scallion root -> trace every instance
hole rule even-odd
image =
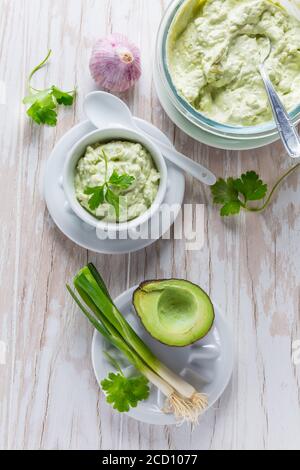
[[[188,422],[194,424],[198,424],[200,418],[203,413],[208,406],[208,400],[206,396],[199,393],[195,393],[191,399],[187,399],[181,396],[175,392],[169,396],[167,400],[165,405],[164,412],[170,414],[174,414],[177,421]]]
[[[192,402],[195,407],[203,411],[208,407],[208,399],[207,395],[201,394],[203,393],[196,392],[191,399]]]

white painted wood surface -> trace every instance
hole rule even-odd
[[[1,93],[0,116],[1,259],[0,270],[0,341],[7,344],[6,365],[0,365],[0,449],[300,449],[299,368],[292,364],[292,342],[300,338],[299,302],[300,216],[299,173],[292,176],[284,185],[271,208],[262,215],[249,215],[223,222],[216,209],[211,206],[209,192],[195,181],[187,179],[186,202],[205,202],[207,219],[205,248],[198,252],[185,252],[185,242],[161,241],[145,251],[129,256],[106,257],[89,253],[70,242],[57,230],[48,213],[43,198],[43,177],[46,160],[58,139],[71,127],[83,119],[82,103],[85,94],[94,88],[88,69],[90,50],[96,38],[112,31],[124,33],[141,46],[143,58],[143,76],[138,86],[125,97],[136,115],[152,121],[171,137],[179,150],[209,166],[220,176],[237,175],[243,170],[256,169],[270,184],[289,165],[281,145],[276,144],[262,150],[239,153],[213,150],[193,141],[173,126],[160,107],[153,85],[152,74],[152,56],[158,24],[169,0],[0,0],[0,71]],[[237,359],[232,383],[215,410],[211,411],[193,432],[190,427],[172,428],[154,428],[114,414],[106,404],[93,375],[90,356],[92,330],[67,296],[63,285],[88,261],[93,261],[100,270],[104,270],[112,293],[117,296],[126,288],[148,278],[178,276],[200,283],[224,309],[233,329]],[[41,84],[55,83],[68,89],[77,83],[79,95],[75,108],[61,112],[57,129],[40,128],[30,123],[21,104],[28,72],[45,54],[50,46],[53,50],[52,64],[35,79]]]

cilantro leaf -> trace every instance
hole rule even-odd
[[[129,175],[125,173],[125,174],[120,175],[115,171],[114,171],[109,180],[109,184],[118,188],[125,190],[129,188],[133,183],[135,181],[135,177]]]
[[[28,84],[29,94],[23,100],[23,104],[30,106],[26,114],[35,121],[38,125],[45,124],[51,126],[55,126],[57,123],[57,109],[58,105],[72,106],[75,96],[75,89],[72,93],[65,92],[54,86],[44,90],[37,90],[31,86],[31,81],[33,77],[48,61],[52,51],[50,50],[44,60],[39,65],[34,68],[29,77]]]
[[[121,197],[118,193],[114,192],[114,189],[125,190],[129,188],[135,180],[135,178],[125,173],[123,174],[118,174],[116,170],[112,174],[108,180],[108,159],[107,155],[103,149],[102,152],[103,156],[105,163],[105,182],[103,186],[93,188],[89,187],[85,189],[85,194],[92,196],[89,201],[89,206],[91,210],[96,210],[99,206],[105,202],[114,207],[117,219],[121,218],[120,217],[120,201]]]
[[[97,209],[104,202],[105,196],[104,194],[105,186],[100,186],[98,187],[90,187],[86,188],[84,193],[87,195],[91,195],[91,197],[88,204],[90,209],[93,211]]]
[[[254,171],[249,171],[237,179],[229,178],[226,180],[220,178],[211,189],[214,203],[222,205],[220,213],[222,217],[225,217],[239,214],[242,209],[247,211],[258,212],[264,209],[260,208],[251,207],[246,204],[250,201],[257,201],[265,198],[268,191],[268,185],[264,183]]]
[[[239,214],[241,209],[241,203],[236,201],[231,201],[233,202],[227,202],[221,209],[221,216],[224,217],[228,216],[235,215]]]
[[[120,197],[116,194],[110,189],[108,187],[106,194],[105,193],[105,198],[106,202],[114,207],[117,219],[119,219],[120,215]]]
[[[122,374],[118,374],[110,373],[107,379],[101,382],[101,386],[107,397],[107,402],[114,406],[112,407],[121,413],[129,412],[130,408],[136,408],[139,402],[148,398],[150,393],[148,380],[143,376],[139,376],[127,378]]]
[[[52,96],[48,94],[48,95],[41,99],[36,100],[28,110],[27,112],[28,116],[32,118],[37,124],[46,124],[50,126],[55,126],[57,123],[57,118],[56,105],[54,101]]]
[[[244,196],[245,202],[250,201],[254,201],[263,199],[266,195],[268,190],[268,186],[260,179],[259,175],[253,171],[245,173],[241,177],[241,178],[234,181],[234,188],[240,193]]]
[[[66,92],[64,92],[56,87],[54,86],[51,88],[52,92],[52,93],[56,100],[58,104],[68,106],[72,106],[74,101],[74,96],[75,92],[70,93]]]
[[[239,199],[238,196],[238,192],[235,187],[234,184],[234,179],[230,177],[227,181],[223,179],[219,179],[213,187],[212,185],[212,193],[214,198],[214,202],[217,204],[223,204],[229,202],[236,201],[236,203]]]
[[[38,101],[44,101],[51,93],[52,92],[48,89],[42,91],[33,93],[32,92],[27,96],[23,99],[23,104],[28,105],[32,105]]]

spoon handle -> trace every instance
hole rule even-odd
[[[269,99],[272,109],[275,121],[281,137],[283,143],[290,157],[295,158],[300,158],[300,142],[298,133],[288,114],[275,89],[269,77],[263,64],[260,67],[260,72],[266,88]]]
[[[195,162],[189,158],[184,155],[180,153],[176,150],[165,144],[157,142],[160,145],[162,152],[166,158],[199,181],[209,186],[213,186],[217,180],[216,176],[209,170],[201,164]]]
[[[155,138],[151,135],[150,138],[161,150],[166,159],[173,163],[184,171],[192,176],[199,181],[207,185],[211,186],[215,184],[217,180],[216,176],[209,170],[205,167],[200,164],[195,162],[189,158],[182,154],[172,147],[168,145],[163,143],[159,140]],[[143,131],[145,134],[147,133]]]

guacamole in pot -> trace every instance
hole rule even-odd
[[[169,71],[175,87],[180,95],[195,109],[214,121],[231,125],[251,126],[272,121],[272,113],[263,82],[258,69],[270,40],[272,44],[272,52],[266,63],[266,67],[272,81],[286,108],[291,112],[300,102],[300,22],[289,14],[280,6],[268,0],[188,0],[178,12],[170,28],[167,47],[167,59]]]
[[[120,212],[117,221],[123,223],[134,219],[142,215],[151,207],[155,200],[158,192],[160,180],[160,175],[148,150],[140,144],[128,141],[113,141],[106,143],[100,143],[88,147],[84,156],[79,161],[75,173],[75,190],[77,199],[83,208],[102,221],[111,223],[116,222],[116,209],[106,199],[95,208],[91,208],[91,190],[102,187],[107,183],[111,191],[119,200]],[[129,183],[125,188],[109,183],[112,175],[129,178]]]

